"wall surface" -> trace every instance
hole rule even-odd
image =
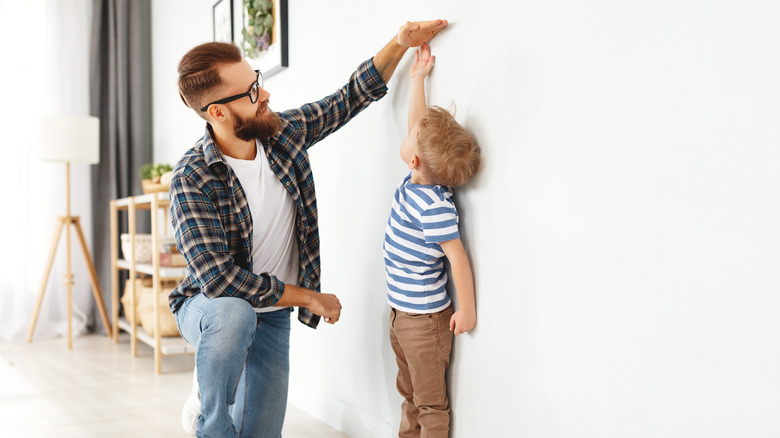
[[[456,339],[450,374],[453,437],[780,437],[780,298],[777,272],[780,265],[780,147],[780,3],[768,0],[746,2],[693,0],[632,3],[597,0],[585,3],[568,0],[540,2],[487,0],[399,1],[378,15],[364,1],[290,1],[290,66],[286,71],[266,81],[274,109],[287,109],[321,97],[341,86],[358,63],[376,53],[406,20],[442,17],[453,23],[431,43],[437,62],[430,80],[430,104],[457,105],[457,118],[479,139],[485,159],[484,172],[456,193],[464,239],[475,273],[479,322],[475,330]],[[339,294],[344,312],[339,324],[312,330],[295,323],[293,328],[291,402],[355,437],[391,437],[398,424],[400,400],[394,389],[395,363],[389,344],[381,244],[393,189],[406,171],[397,151],[405,132],[410,51],[390,85],[390,94],[311,151],[320,208],[324,291]],[[155,158],[172,163],[202,135],[203,123],[180,103],[175,88],[177,62],[187,49],[211,38],[211,1],[154,0]]]

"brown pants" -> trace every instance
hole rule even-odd
[[[399,438],[419,437],[424,438],[447,437],[449,433],[450,409],[447,393],[445,374],[449,364],[453,335],[449,328],[449,322],[454,310],[450,307],[440,312],[431,314],[414,314],[391,309],[390,318],[390,339],[398,365],[397,388],[403,399]]]

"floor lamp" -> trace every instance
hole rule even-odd
[[[31,342],[56,252],[64,228],[66,232],[67,252],[67,272],[64,280],[67,287],[68,324],[68,348],[72,349],[73,342],[72,327],[72,290],[73,280],[71,258],[71,239],[70,226],[74,227],[85,259],[93,292],[106,332],[109,337],[112,332],[105,307],[96,272],[83,232],[78,216],[72,216],[70,210],[70,163],[98,164],[99,160],[99,118],[84,116],[57,116],[41,118],[39,122],[39,159],[46,161],[64,162],[66,166],[66,216],[58,217],[53,240],[39,294],[26,341]]]

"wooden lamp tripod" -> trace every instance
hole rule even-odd
[[[72,216],[70,210],[70,162],[94,164],[99,163],[99,120],[95,117],[71,117],[59,116],[40,119],[40,141],[39,158],[43,160],[65,162],[66,166],[66,195],[67,215],[59,217],[55,230],[54,237],[42,283],[26,341],[31,343],[56,251],[64,228],[66,232],[67,252],[67,271],[66,276],[68,311],[67,321],[68,329],[68,348],[72,349],[73,340],[72,329],[72,289],[73,281],[71,257],[71,240],[70,225],[74,227],[80,243],[89,274],[93,294],[98,306],[103,324],[110,339],[112,333],[97,276],[78,216]]]

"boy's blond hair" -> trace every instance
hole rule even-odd
[[[465,183],[478,173],[481,167],[481,150],[467,130],[458,123],[450,112],[438,106],[431,106],[426,109],[426,113],[420,121],[420,125],[417,137],[422,173],[435,184],[456,187]]]

